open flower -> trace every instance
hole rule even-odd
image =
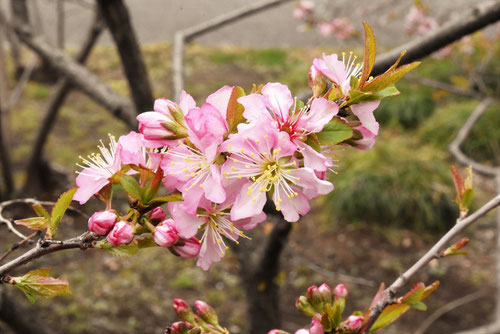
[[[337,104],[322,98],[315,98],[312,103],[310,108],[307,106],[297,109],[296,102],[292,97],[290,90],[284,85],[277,83],[268,83],[262,89],[262,94],[252,94],[239,98],[238,101],[245,107],[244,116],[252,126],[256,123],[261,123],[265,122],[273,124],[277,130],[285,132],[289,134],[291,140],[297,147],[303,155],[305,166],[320,171],[325,171],[332,166],[331,161],[319,153],[303,142],[306,136],[312,133],[320,132],[327,123],[337,114],[339,109]],[[247,125],[239,126],[239,130],[243,130]]]
[[[103,187],[110,183],[109,179],[116,173],[120,171],[121,167],[121,160],[119,154],[117,154],[117,143],[114,136],[110,136],[110,141],[109,148],[105,147],[101,140],[101,146],[98,146],[100,153],[93,153],[86,158],[80,157],[83,163],[82,165],[78,164],[76,165],[82,168],[76,179],[76,184],[78,188],[73,198],[73,200],[79,201],[80,205],[86,203],[93,195],[98,193]]]
[[[176,188],[183,193],[185,208],[190,214],[194,214],[202,197],[216,203],[222,203],[226,197],[225,191],[222,185],[222,179],[220,173],[220,164],[218,160],[219,148],[223,141],[228,129],[224,114],[226,111],[229,98],[225,99],[225,90],[220,90],[209,97],[218,108],[209,103],[203,104],[201,108],[192,108],[185,118],[191,144],[179,142],[177,146],[169,151],[161,163],[161,167],[165,173],[165,185],[169,188]]]
[[[333,185],[329,182],[318,179],[313,169],[306,167],[299,167],[297,161],[293,156],[296,150],[296,145],[291,142],[288,134],[278,131],[271,127],[260,124],[235,135],[224,144],[230,155],[223,167],[223,175],[228,179],[246,179],[245,183],[236,199],[231,211],[231,219],[236,220],[250,217],[260,214],[266,201],[266,193],[270,191],[277,210],[282,212],[286,221],[297,221],[300,215],[307,213],[310,208],[308,200],[320,194],[325,194],[333,190]]]
[[[362,70],[362,65],[356,62],[357,58],[351,51],[347,59],[345,53],[342,53],[342,60],[340,60],[337,54],[327,55],[323,53],[323,59],[315,58],[313,61],[313,66],[326,77],[336,86],[339,87],[344,95],[348,94],[351,88],[350,83],[351,76],[359,77]]]

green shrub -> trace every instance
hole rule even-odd
[[[430,146],[423,146],[415,140],[396,134],[390,134],[379,139],[374,149],[369,152],[357,152],[353,150],[346,153],[344,158],[340,158],[342,167],[339,171],[339,177],[333,180],[336,188],[328,199],[334,212],[347,222],[362,221],[435,232],[441,232],[452,226],[458,213],[453,202],[453,189],[447,163],[443,161],[443,156]]]
[[[376,112],[376,118],[382,125],[393,124],[399,125],[406,129],[413,129],[419,126],[421,122],[430,117],[434,111],[434,101],[432,97],[432,89],[421,86],[417,87],[413,86],[404,89],[404,93],[398,96],[388,99],[382,101],[380,106]]]

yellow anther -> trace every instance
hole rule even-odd
[[[249,191],[252,191],[253,189],[250,185],[248,188]]]
[[[175,162],[171,162],[171,166],[175,166]]]
[[[202,184],[200,184],[199,187],[202,188],[205,186]]]
[[[236,176],[240,179],[243,177],[241,176],[243,175],[239,174]]]
[[[255,197],[251,199],[253,200],[251,201],[256,202],[257,199]]]
[[[235,167],[231,167],[231,169],[233,172],[236,168]]]
[[[268,139],[268,135],[266,135],[265,134],[264,139]]]
[[[233,159],[233,162],[236,163],[239,161],[237,159]]]

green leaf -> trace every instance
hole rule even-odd
[[[423,303],[422,302],[418,302],[416,303],[411,305],[412,308],[422,311],[426,311],[427,310],[427,306]]]
[[[243,88],[237,86],[233,88],[233,89],[228,102],[228,106],[226,116],[229,131],[228,134],[237,132],[237,125],[245,121],[244,116],[243,118],[244,106],[237,102],[238,98],[246,95]]]
[[[13,277],[11,281],[16,287],[23,291],[30,301],[30,302],[34,303],[37,297],[51,298],[60,295],[68,295],[72,293],[69,287],[69,283],[63,279],[49,277],[49,269],[38,269],[29,272],[23,276],[19,277]]]
[[[114,255],[122,257],[129,257],[136,254],[139,250],[139,246],[135,243],[132,242],[126,245],[113,246],[106,240],[108,239],[104,239],[100,241],[96,243],[95,242],[94,248],[99,248],[107,251],[113,254]]]
[[[321,152],[321,147],[317,136],[313,133],[312,133],[308,135],[306,140],[305,143],[318,152]]]
[[[46,234],[46,238],[51,239],[55,234],[64,215],[72,200],[77,188],[75,187],[62,194],[58,199],[56,203],[51,212],[51,217]]]
[[[469,188],[464,191],[462,195],[462,199],[460,207],[461,207],[461,210],[468,210],[469,209],[472,202],[473,197],[474,193],[474,189],[473,188]]]
[[[359,89],[362,89],[368,79],[373,68],[375,62],[376,52],[376,43],[373,31],[371,27],[365,22],[363,22],[365,33],[365,49],[363,67],[362,75],[360,79],[360,85]]]
[[[371,92],[375,93],[389,86],[393,85],[407,73],[417,67],[421,62],[414,62],[409,64],[401,66],[401,67],[389,70],[373,79],[365,85],[364,84],[363,91],[366,92]]]
[[[144,200],[145,204],[149,203],[149,202],[157,193],[161,184],[163,177],[163,172],[161,168],[158,168],[157,172],[154,175],[150,185],[145,189],[144,194]]]
[[[394,304],[388,306],[384,309],[371,328],[369,332],[374,332],[385,327],[394,321],[411,308],[409,305],[403,304]]]
[[[39,217],[43,217],[49,219],[50,219],[50,216],[48,212],[39,204],[35,204],[32,206],[35,212]]]
[[[352,137],[353,132],[350,126],[343,120],[338,117],[334,117],[331,121],[324,126],[321,132],[317,133],[317,137],[321,145],[334,145]]]
[[[44,217],[31,217],[33,218],[29,218],[17,220],[13,221],[18,225],[21,225],[33,230],[43,230],[47,228],[49,224],[49,219],[48,219]]]
[[[153,198],[148,204],[153,205],[151,204],[155,204],[162,203],[160,204],[171,202],[182,201],[183,199],[182,194],[178,192],[175,192],[173,193],[165,196]]]
[[[142,201],[143,199],[143,190],[135,178],[129,175],[124,175],[120,177],[120,182],[123,187],[130,197],[134,198],[134,199]]]
[[[409,292],[402,297],[401,296],[400,301],[406,304],[411,305],[416,303],[422,300],[425,288],[425,287],[424,283],[420,282],[415,285]]]

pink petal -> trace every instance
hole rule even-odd
[[[266,96],[267,103],[267,107],[271,109],[274,113],[276,115],[284,121],[288,120],[290,110],[294,103],[294,101],[290,91],[287,86],[283,85],[279,83],[267,83],[262,89],[262,95]]]
[[[296,184],[303,188],[303,193],[310,199],[315,197],[319,195],[323,195],[327,194],[333,190],[333,184],[327,181],[319,179],[311,168],[304,167],[292,170],[291,171],[290,175],[301,179],[296,180]]]
[[[215,233],[211,227],[207,227],[207,234],[202,244],[198,258],[197,265],[205,271],[208,270],[212,263],[219,262],[224,255],[221,251],[219,247],[220,247],[217,243],[214,234]]]
[[[347,74],[344,63],[338,59],[338,57],[336,54],[328,55],[323,54],[324,65],[321,70],[319,67],[318,70],[322,71],[324,75],[326,75],[330,80],[338,85],[342,85],[347,79]],[[327,73],[324,73],[325,69]],[[326,65],[326,69],[325,68]]]
[[[179,105],[185,116],[189,111],[189,110],[196,107],[196,104],[194,100],[191,95],[187,94],[184,90],[181,92]]]
[[[358,117],[361,122],[363,126],[375,135],[377,135],[379,130],[379,125],[374,116],[373,111],[378,108],[380,103],[380,99],[379,101],[373,101],[357,104],[351,105],[351,109],[354,114]]]
[[[305,143],[301,141],[297,140],[295,142],[300,149],[300,151],[304,157],[304,166],[314,169],[314,170],[322,172],[327,170],[333,166],[333,164],[331,160],[315,150]]]
[[[175,222],[175,227],[178,233],[182,238],[187,239],[193,237],[197,234],[199,226],[205,223],[205,219],[196,216],[195,214],[193,215],[188,214],[185,209],[183,203],[179,202],[178,203],[170,202],[168,206],[170,213],[172,217]]]
[[[108,179],[103,176],[98,174],[90,168],[85,168],[87,169],[83,169],[76,179],[76,184],[78,188],[74,195],[73,200],[77,201],[81,204],[85,203],[94,195],[100,191],[103,187],[109,183]],[[94,175],[88,175],[92,173]]]
[[[265,97],[259,94],[254,93],[249,95],[241,97],[238,100],[239,103],[243,105],[245,109],[243,115],[249,122],[260,121],[266,120],[272,122],[273,120],[271,115],[266,108]]]
[[[215,165],[210,165],[210,175],[203,184],[203,188],[205,193],[206,198],[215,203],[220,203],[224,202],[226,195],[224,188],[222,187],[222,183],[220,171],[219,167]]]
[[[220,112],[224,119],[226,119],[227,113],[227,109],[229,101],[230,98],[234,87],[228,86],[224,86],[218,90],[207,97],[206,102],[210,104],[220,111]]]
[[[265,192],[260,192],[259,189],[254,189],[250,192],[250,196],[248,196],[248,187],[252,185],[252,182],[249,182],[243,186],[231,210],[231,220],[233,221],[258,215],[261,213],[266,202],[267,197]]]
[[[328,123],[338,112],[339,108],[337,104],[333,101],[329,101],[323,98],[317,98],[313,100],[309,113],[301,118],[298,123],[298,126],[307,130],[314,133],[319,132],[323,129],[324,125]]]
[[[169,107],[176,108],[176,107],[175,103],[167,99],[163,98],[160,98],[155,100],[154,105],[154,111],[167,117],[171,117],[171,113],[169,109]]]
[[[140,165],[145,166],[146,164],[145,158],[143,152],[144,147],[143,142],[142,135],[132,131],[128,135],[120,137],[118,141],[118,150],[121,160],[121,164],[127,164]]]
[[[294,189],[296,191],[297,195],[291,198],[287,198],[286,196],[282,197],[282,201],[278,202],[276,195],[276,191],[273,196],[273,200],[277,205],[279,203],[279,206],[285,220],[289,222],[294,222],[298,221],[300,217],[299,215],[303,215],[307,213],[310,209],[309,203],[307,198],[300,190]]]

